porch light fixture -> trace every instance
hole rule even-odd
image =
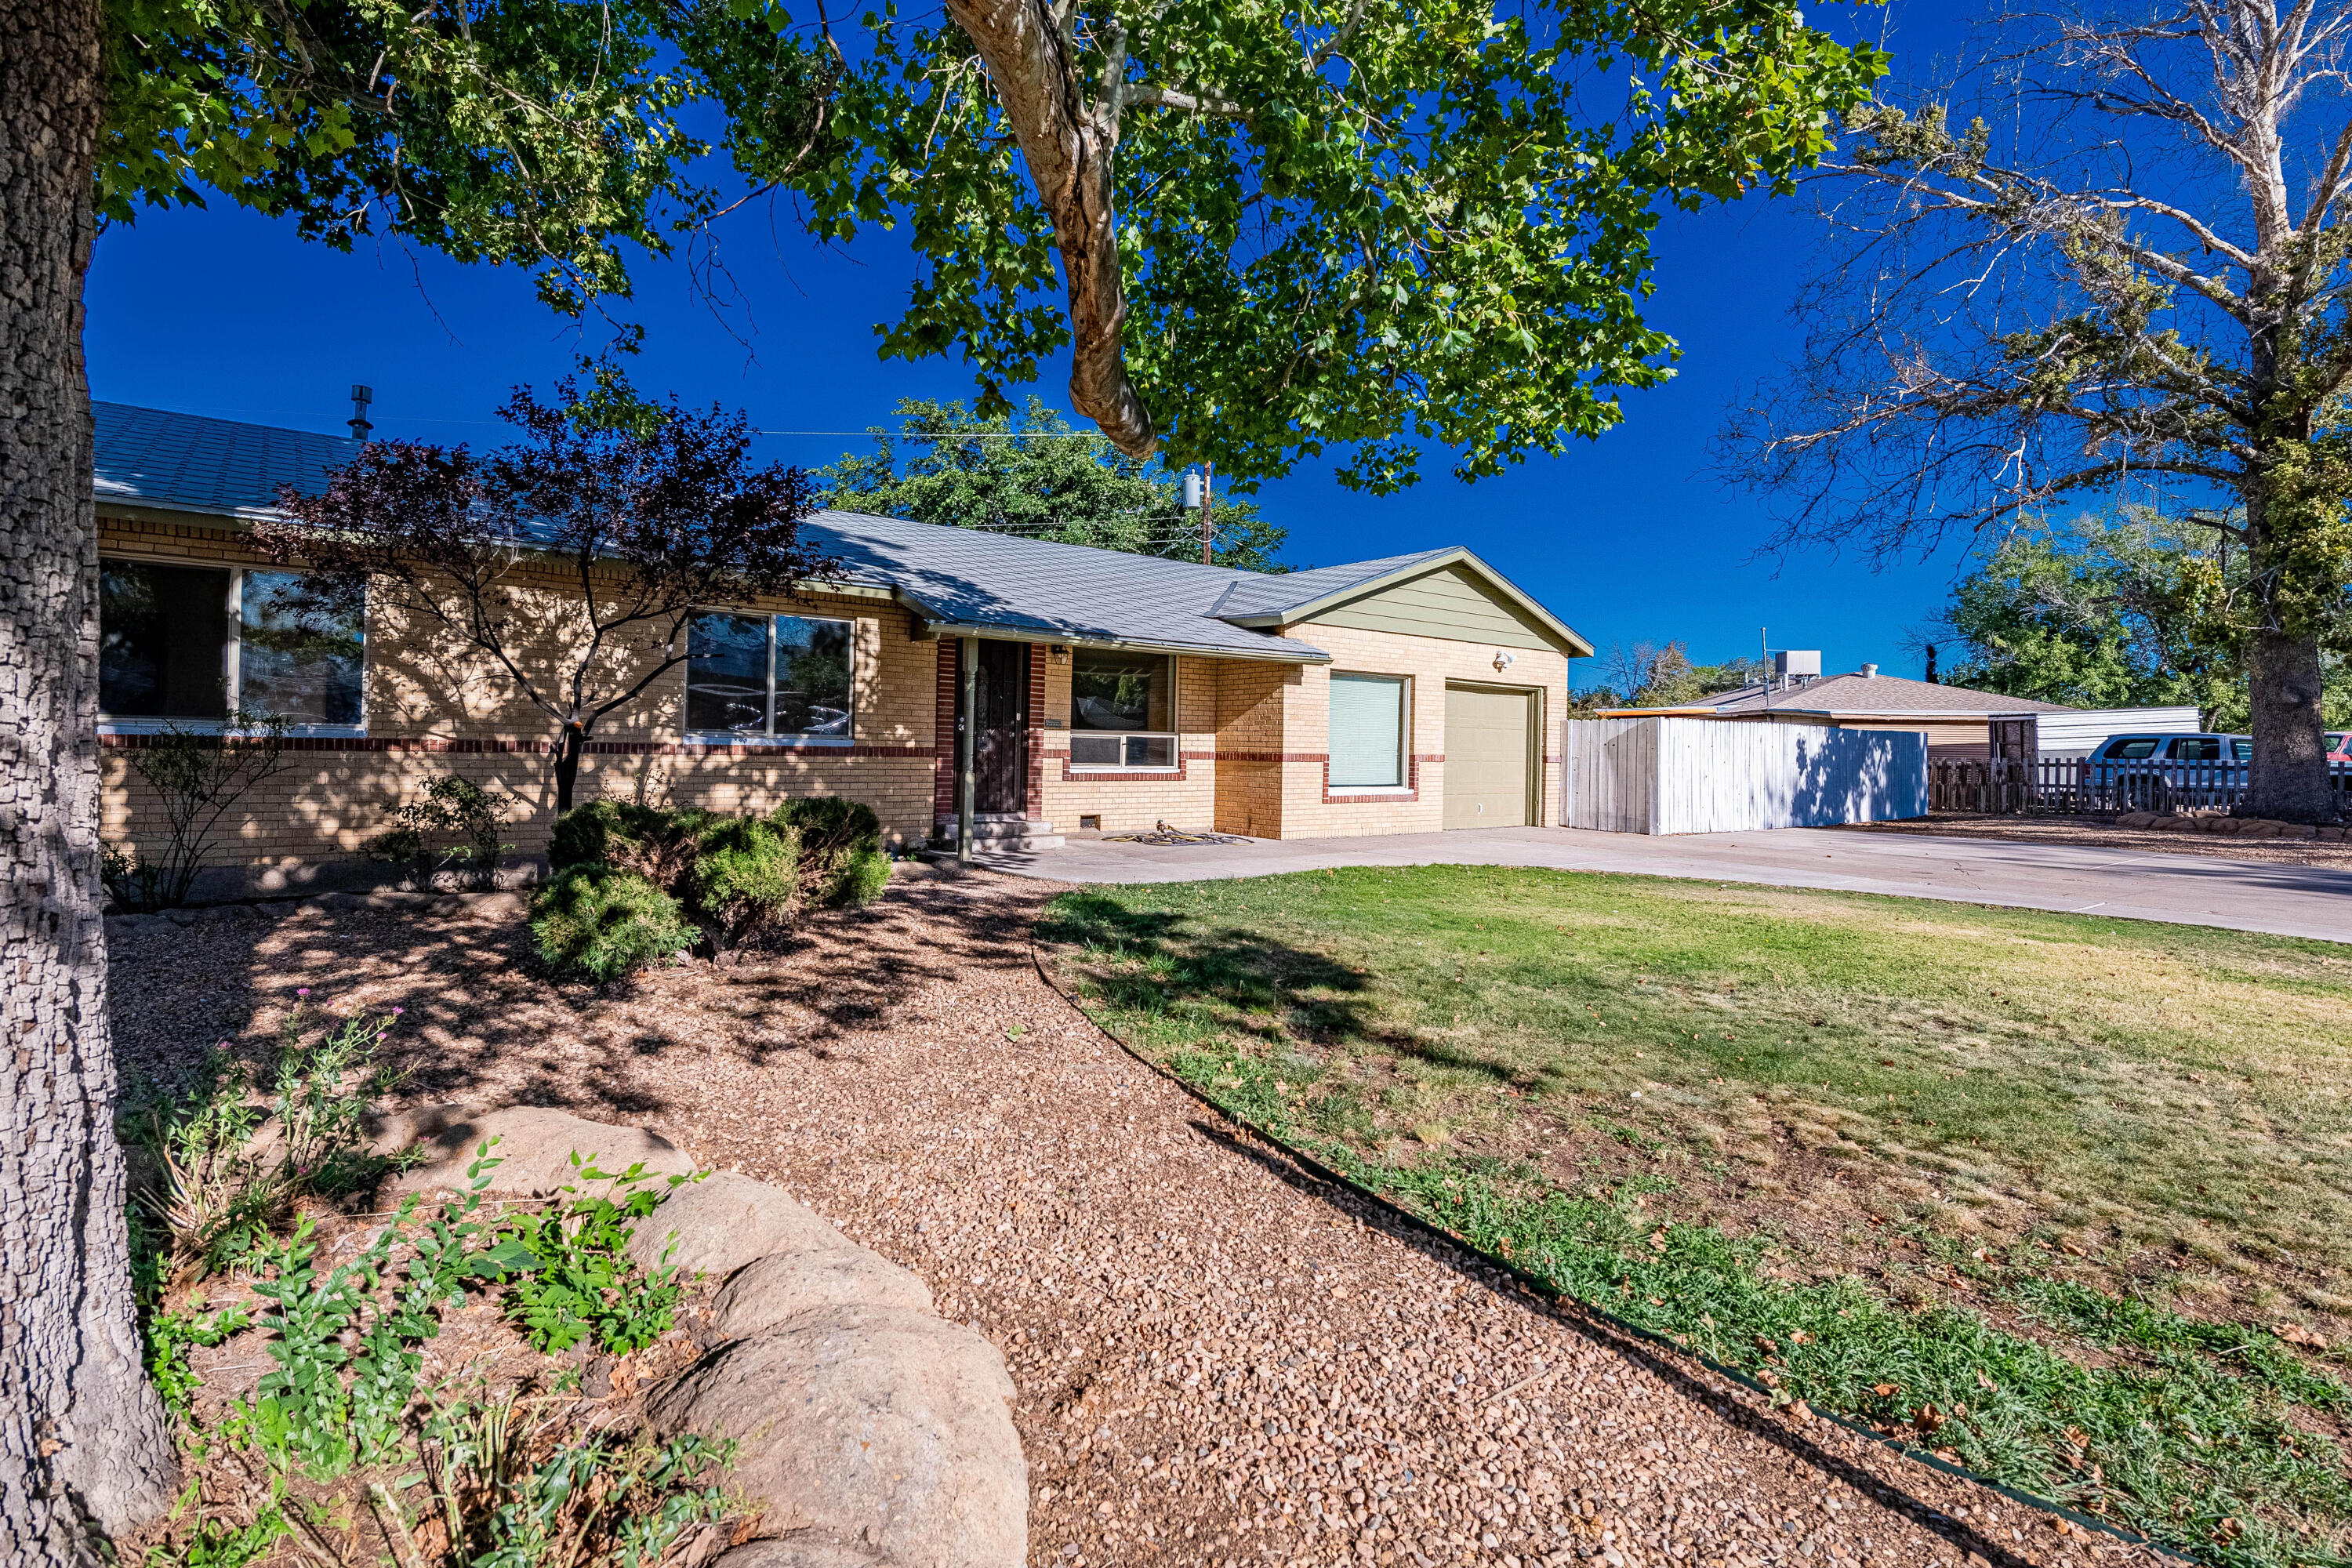
[[[1071,650],[1067,646],[1055,645],[1051,648],[1051,662],[1056,665],[1063,665],[1068,663]]]
[[[1508,650],[1497,649],[1495,654],[1493,661],[1495,668],[1499,672],[1508,669],[1516,661],[1516,655]]]

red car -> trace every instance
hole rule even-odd
[[[2327,760],[2332,763],[2352,763],[2352,731],[2333,731],[2326,733],[2325,738],[2329,749]]]

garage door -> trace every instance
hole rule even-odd
[[[1447,684],[1443,825],[1446,829],[1527,825],[1533,820],[1529,789],[1532,768],[1531,746],[1536,731],[1536,692]]]

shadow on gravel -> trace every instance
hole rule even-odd
[[[665,1076],[691,1072],[714,1048],[759,1066],[797,1055],[830,1058],[846,1054],[919,988],[977,968],[1025,963],[1019,921],[966,917],[958,941],[937,942],[940,913],[966,900],[940,882],[910,879],[866,910],[817,912],[773,949],[600,985],[553,978],[543,970],[523,920],[300,905],[129,936],[111,957],[109,1005],[118,1061],[127,1079],[180,1083],[212,1045],[223,1044],[268,1077],[279,1020],[308,987],[308,1003],[332,1013],[403,1011],[386,1044],[405,1101],[495,1098],[597,1114],[652,1117],[672,1107]]]
[[[1286,1153],[1263,1147],[1222,1127],[1195,1117],[1189,1124],[1204,1140],[1255,1163],[1286,1185],[1390,1237],[1490,1293],[1559,1325],[1654,1374],[1678,1393],[1742,1431],[1762,1438],[1805,1464],[1951,1543],[1964,1555],[1974,1553],[1997,1568],[2033,1568],[2030,1560],[1863,1468],[1825,1449],[1784,1423],[1769,1418],[1687,1363],[1638,1336],[1598,1318],[1579,1305],[1534,1293],[1486,1258],[1412,1216],[1345,1184],[1319,1175]]]

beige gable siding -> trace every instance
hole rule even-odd
[[[1312,616],[1307,623],[1421,637],[1484,643],[1515,648],[1549,649],[1558,646],[1553,636],[1515,606],[1483,586],[1472,572],[1457,564],[1382,589]]]

